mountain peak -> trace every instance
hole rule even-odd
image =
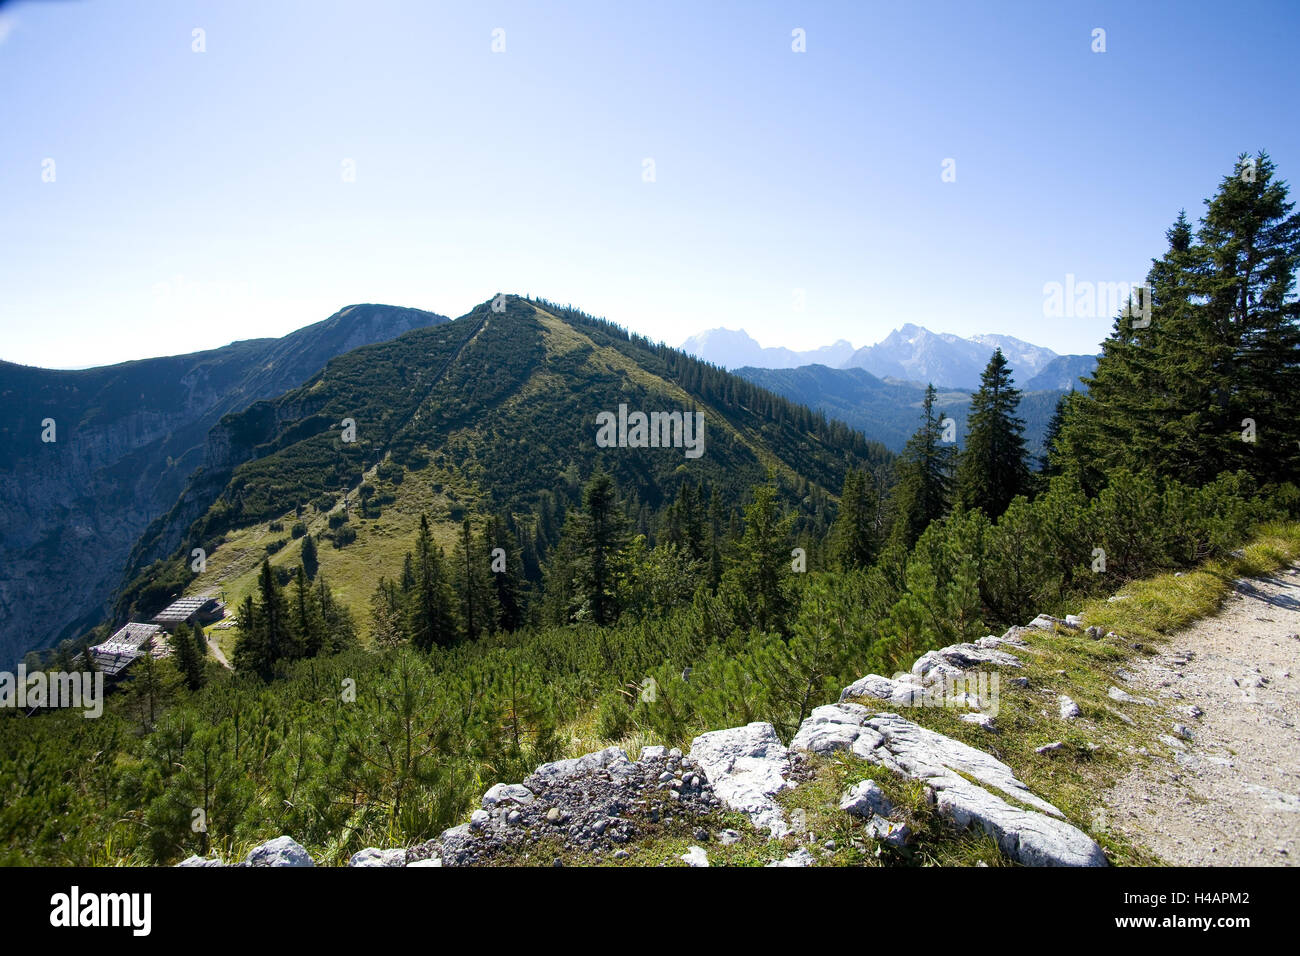
[[[791,368],[811,364],[821,364],[839,367],[853,354],[854,348],[847,340],[841,339],[830,345],[811,350],[797,351],[782,347],[764,347],[743,329],[733,330],[717,328],[697,333],[683,342],[679,349],[698,358],[729,369],[745,367],[776,368]]]

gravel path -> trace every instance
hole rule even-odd
[[[1158,655],[1132,663],[1125,690],[1158,700],[1164,730],[1152,747],[1153,759],[1133,771],[1106,796],[1108,824],[1172,865],[1300,865],[1300,636],[1300,577],[1295,566],[1275,576],[1245,582],[1217,614],[1174,636]]]

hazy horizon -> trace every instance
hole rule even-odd
[[[220,349],[240,341],[247,341],[251,339],[278,338],[283,336],[250,336],[183,352],[148,354],[129,357],[115,361],[73,366],[33,366],[29,363],[17,362],[0,353],[0,361],[58,371],[75,371],[106,367],[157,358],[162,358]],[[808,352],[836,344],[839,340],[815,343],[802,347],[771,345],[759,339],[743,327],[733,328],[715,326],[692,333],[675,342],[669,341],[661,343],[680,350],[686,340],[711,331],[743,332],[765,349],[785,347],[797,352]],[[370,304],[414,309],[444,315],[451,319],[461,318],[465,313],[452,315],[427,306],[388,302],[371,302]],[[877,339],[857,342],[844,338],[855,350],[877,344],[909,323],[904,322],[889,329]],[[289,335],[331,317],[344,310],[364,303],[350,303],[325,316],[283,333]],[[960,337],[969,338],[984,334],[1007,334],[989,330],[965,334]],[[1056,353],[1061,354],[1098,354],[1102,348],[1100,340],[1094,350],[1083,353]],[[959,334],[925,326],[928,331],[937,334]],[[627,327],[610,316],[599,316],[619,325]],[[1030,345],[1041,346],[1041,343],[1022,339]],[[475,305],[490,301],[490,296]],[[571,303],[578,308],[582,308],[581,303]],[[652,341],[661,342],[662,340],[652,338]],[[639,333],[638,329],[630,329],[635,333]],[[512,296],[517,293],[505,293]],[[541,294],[542,299],[549,298]]]

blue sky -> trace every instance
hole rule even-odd
[[[744,327],[764,344],[808,349],[841,338],[868,345],[908,320],[941,332],[1004,332],[1064,352],[1094,351],[1110,318],[1044,318],[1044,282],[1140,280],[1180,207],[1194,215],[1242,150],[1267,149],[1288,181],[1300,176],[1294,43],[1300,19],[1298,3],[506,3],[74,1],[0,7],[0,359],[61,368],[215,347],[235,339],[284,334],[355,302],[385,302],[458,315],[502,290],[570,302],[673,345],[705,327]],[[791,51],[793,29],[806,31],[806,53]],[[1106,30],[1106,53],[1092,52],[1094,28]],[[956,181],[941,181],[943,160],[955,159]],[[194,29],[204,30],[205,52],[192,51]],[[491,51],[496,28],[504,30],[505,52]],[[46,159],[54,160],[54,182],[41,179]]]

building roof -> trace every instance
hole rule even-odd
[[[137,648],[150,638],[158,636],[161,632],[161,628],[157,624],[134,622],[125,625],[99,646],[104,647],[115,644],[119,644]]]
[[[170,645],[160,625],[146,623],[129,623],[120,629],[104,642],[89,648],[96,668],[109,677],[115,676],[143,654],[146,642],[153,641],[149,651],[153,657],[158,658],[170,653]]]
[[[216,598],[199,596],[179,599],[153,617],[153,621],[163,623],[178,623],[186,621],[197,612],[216,602]]]

